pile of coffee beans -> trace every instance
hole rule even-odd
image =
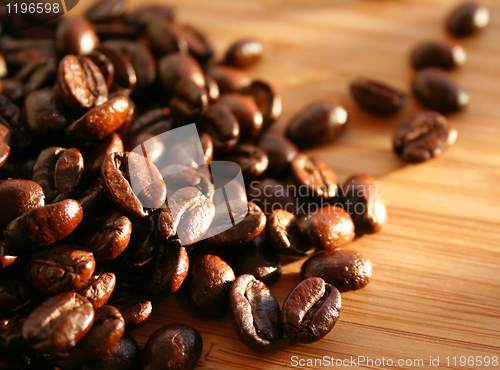
[[[167,325],[153,333],[142,351],[130,333],[150,318],[154,305],[173,292],[187,298],[194,313],[209,319],[230,316],[236,332],[248,347],[261,352],[277,348],[284,335],[294,342],[311,343],[324,337],[335,325],[341,309],[340,292],[364,288],[372,278],[372,263],[357,252],[339,249],[362,235],[379,232],[387,218],[376,180],[365,174],[356,174],[340,184],[334,171],[320,158],[303,154],[298,150],[333,142],[349,123],[346,108],[329,102],[313,102],[290,121],[284,136],[268,130],[281,115],[281,98],[271,82],[252,78],[243,70],[261,59],[264,46],[254,39],[237,40],[218,61],[213,41],[197,27],[177,23],[174,8],[151,6],[128,11],[124,0],[106,0],[95,3],[83,16],[65,17],[19,34],[10,34],[3,18],[0,40],[0,225],[4,233],[0,243],[0,369],[193,369],[204,348],[199,332],[185,323]],[[394,138],[395,151],[408,163],[430,159],[452,143],[456,134],[438,112],[427,112],[407,119]],[[461,93],[440,70],[425,69],[415,78],[414,89],[418,98],[442,112],[457,110],[463,102]],[[383,84],[364,78],[354,81],[350,89],[361,106],[380,115],[399,111],[407,99],[406,94]],[[424,45],[413,53],[413,63],[419,68],[437,65],[446,69],[462,63],[461,52],[449,45]],[[300,272],[303,279],[290,293],[281,307],[268,287],[280,279],[282,261],[307,257]],[[220,184],[211,179],[210,165],[222,160],[238,164],[246,181],[246,189],[228,178]],[[447,26],[456,33],[472,33],[478,26],[471,5],[452,14]],[[195,123],[198,137],[168,145],[161,140],[161,135]],[[214,189],[232,186],[231,198],[219,199]],[[220,215],[229,213],[233,227],[227,228]]]

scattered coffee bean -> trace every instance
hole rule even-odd
[[[116,275],[111,272],[100,272],[93,275],[76,290],[77,293],[84,297],[92,304],[95,309],[103,306],[107,302],[113,291],[116,284]]]
[[[221,94],[232,92],[236,92],[243,91],[251,85],[251,78],[245,72],[238,68],[233,67],[224,65],[215,65],[208,68],[207,74],[215,80],[219,88]]]
[[[468,36],[487,26],[490,18],[489,11],[486,7],[474,2],[466,2],[459,5],[451,11],[446,21],[446,27],[451,34],[455,36]]]
[[[434,66],[449,70],[453,69],[464,64],[466,60],[466,53],[462,47],[448,42],[429,41],[417,45],[413,50],[411,54],[411,60],[412,64],[415,69],[421,69]]]
[[[268,82],[256,80],[247,88],[241,91],[243,93],[252,96],[263,116],[263,127],[266,128],[277,120],[281,116],[282,108],[281,96],[278,93],[275,87]]]
[[[351,93],[355,100],[365,109],[374,113],[381,114],[392,114],[402,109],[407,100],[407,94],[383,83],[366,78],[359,78],[351,82],[350,89]]]
[[[286,177],[289,171],[290,166],[293,160],[299,151],[295,144],[284,136],[273,133],[266,133],[261,136],[257,144],[267,155],[269,160],[267,173],[277,178]]]
[[[61,55],[70,54],[83,55],[92,52],[99,43],[99,39],[91,22],[82,17],[66,17],[58,23],[56,34],[57,50]]]
[[[264,49],[263,45],[259,41],[247,39],[243,40],[239,40],[232,44],[228,49],[225,56],[225,64],[240,68],[246,68],[254,64],[259,61],[262,57]]]
[[[113,294],[109,301],[109,304],[115,307],[119,310],[125,321],[126,330],[132,329],[144,324],[150,317],[152,312],[152,302],[145,296],[141,294],[126,291],[120,292],[122,293]]]
[[[45,203],[44,199],[45,199],[42,188],[38,183],[29,180],[15,179],[0,180],[0,208],[2,211],[0,214],[0,228],[3,230],[10,222],[24,213],[39,207],[43,207]]]
[[[335,173],[327,164],[317,157],[313,157],[309,158],[302,154],[297,154],[291,164],[291,174],[297,187],[301,196],[312,198],[332,199],[338,195],[338,180]],[[303,191],[300,190],[304,187]]]
[[[98,359],[85,361],[80,363],[82,370],[136,370],[140,368],[141,362],[141,349],[140,347],[132,336],[125,334],[116,344],[104,353],[100,355]]]
[[[297,217],[292,213],[279,209],[274,211],[269,215],[266,230],[267,237],[270,243],[276,251],[285,255],[293,257],[302,257],[312,253],[314,248],[308,241],[306,237],[299,232],[297,225]]]

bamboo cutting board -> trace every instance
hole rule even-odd
[[[265,60],[248,71],[252,76],[266,79],[276,84],[283,97],[283,116],[273,129],[281,132],[290,117],[313,100],[327,100],[344,104],[350,112],[350,123],[344,135],[335,143],[309,152],[321,157],[337,171],[341,181],[355,173],[367,173],[377,177],[388,208],[389,222],[380,234],[360,238],[346,248],[361,252],[373,262],[374,278],[364,290],[342,294],[342,313],[334,329],[324,340],[308,345],[294,345],[285,340],[278,351],[264,355],[252,352],[239,341],[229,319],[211,321],[197,318],[172,296],[157,304],[149,322],[133,333],[142,346],[151,333],[166,323],[185,322],[197,328],[203,336],[204,347],[199,369],[231,369],[332,368],[327,361],[308,364],[307,359],[356,359],[360,356],[374,360],[342,367],[367,369],[390,368],[386,363],[391,359],[397,369],[430,369],[430,359],[441,368],[460,369],[500,368],[500,365],[485,367],[486,357],[500,356],[500,7],[498,0],[481,0],[491,11],[490,26],[477,36],[457,41],[467,50],[467,64],[450,75],[470,94],[471,104],[466,112],[449,117],[459,132],[457,143],[442,157],[420,165],[403,165],[390,150],[392,133],[402,118],[422,108],[412,98],[403,113],[389,119],[375,118],[359,109],[348,94],[348,82],[357,76],[373,77],[408,91],[413,72],[408,63],[409,50],[419,41],[430,39],[448,39],[442,21],[458,0],[168,0],[178,9],[179,21],[193,24],[212,35],[222,51],[235,39],[251,36],[261,40],[266,47]],[[289,292],[300,280],[298,273],[303,260],[285,266],[282,278],[271,288],[281,305]],[[143,1],[131,0],[131,6],[142,5]]]

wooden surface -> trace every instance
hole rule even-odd
[[[237,38],[251,36],[260,39],[266,47],[265,60],[248,71],[252,76],[268,79],[276,84],[283,97],[283,116],[274,129],[282,131],[288,119],[312,100],[321,99],[345,104],[350,114],[350,124],[344,135],[336,143],[310,152],[321,157],[336,170],[341,180],[354,173],[368,173],[378,178],[388,209],[389,220],[381,234],[359,238],[346,248],[361,252],[373,262],[374,278],[364,290],[342,294],[342,313],[334,329],[325,339],[311,345],[293,345],[285,340],[276,352],[264,355],[252,352],[239,341],[229,319],[214,321],[202,320],[181,308],[175,297],[170,297],[154,307],[154,315],[148,323],[133,334],[142,345],[151,333],[166,323],[181,322],[189,323],[200,331],[205,342],[199,369],[278,369],[292,366],[292,355],[304,359],[316,359],[325,356],[341,359],[362,356],[381,359],[423,359],[424,366],[394,366],[407,369],[429,368],[429,358],[440,356],[440,368],[467,369],[484,366],[460,366],[459,356],[500,356],[500,1],[482,0],[491,10],[491,25],[479,35],[458,41],[469,55],[465,66],[452,73],[452,77],[470,93],[472,103],[466,112],[448,117],[458,130],[457,143],[442,157],[420,165],[403,165],[391,151],[391,134],[401,118],[421,108],[413,99],[401,115],[388,119],[374,118],[359,109],[348,94],[348,82],[358,75],[376,78],[408,91],[413,72],[408,63],[409,50],[419,41],[429,39],[449,39],[443,28],[443,18],[458,0],[207,0],[169,0],[178,10],[180,21],[195,24],[212,35],[221,51]],[[289,292],[300,280],[298,273],[302,260],[285,266],[283,276],[271,289],[281,304]],[[457,366],[446,366],[446,356],[457,356]],[[390,368],[374,364],[358,368]],[[319,366],[296,366],[302,368],[330,368]]]

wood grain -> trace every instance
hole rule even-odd
[[[445,356],[500,356],[500,73],[500,3],[496,0],[482,0],[491,10],[491,26],[476,36],[458,41],[468,53],[467,64],[450,75],[472,96],[468,111],[449,117],[458,130],[458,143],[441,157],[421,165],[404,165],[391,153],[392,132],[403,116],[422,109],[413,99],[402,114],[386,119],[373,117],[359,109],[348,94],[349,80],[361,75],[379,79],[408,91],[413,72],[408,63],[408,53],[417,42],[428,39],[450,39],[443,27],[443,18],[458,0],[237,0],[169,0],[178,9],[180,21],[195,24],[213,36],[222,52],[235,39],[250,36],[260,39],[266,47],[265,60],[248,71],[252,76],[267,79],[275,83],[283,96],[283,117],[273,129],[282,131],[290,117],[313,100],[327,100],[345,104],[350,113],[350,124],[344,135],[334,144],[311,151],[329,163],[343,180],[352,173],[365,172],[377,177],[388,208],[389,220],[382,233],[358,239],[346,248],[361,252],[374,263],[374,280],[363,290],[343,294],[342,312],[336,327],[325,339],[311,345],[293,345],[285,340],[277,352],[263,355],[250,351],[238,340],[229,320],[209,321],[196,318],[172,296],[155,305],[152,319],[133,334],[142,345],[150,334],[165,323],[187,322],[200,331],[205,341],[199,369],[277,369],[292,367],[291,357],[318,359],[326,355],[340,360],[362,356],[378,359],[424,359],[424,366],[398,366],[406,369],[429,368],[429,358],[440,356],[440,368],[460,369],[485,368],[480,366],[446,364]],[[281,304],[294,285],[300,281],[298,274],[302,260],[285,266],[283,276],[271,289]],[[390,368],[386,366],[359,364],[361,369]],[[301,366],[305,369],[330,368],[326,366]],[[133,6],[143,1],[131,1]]]

